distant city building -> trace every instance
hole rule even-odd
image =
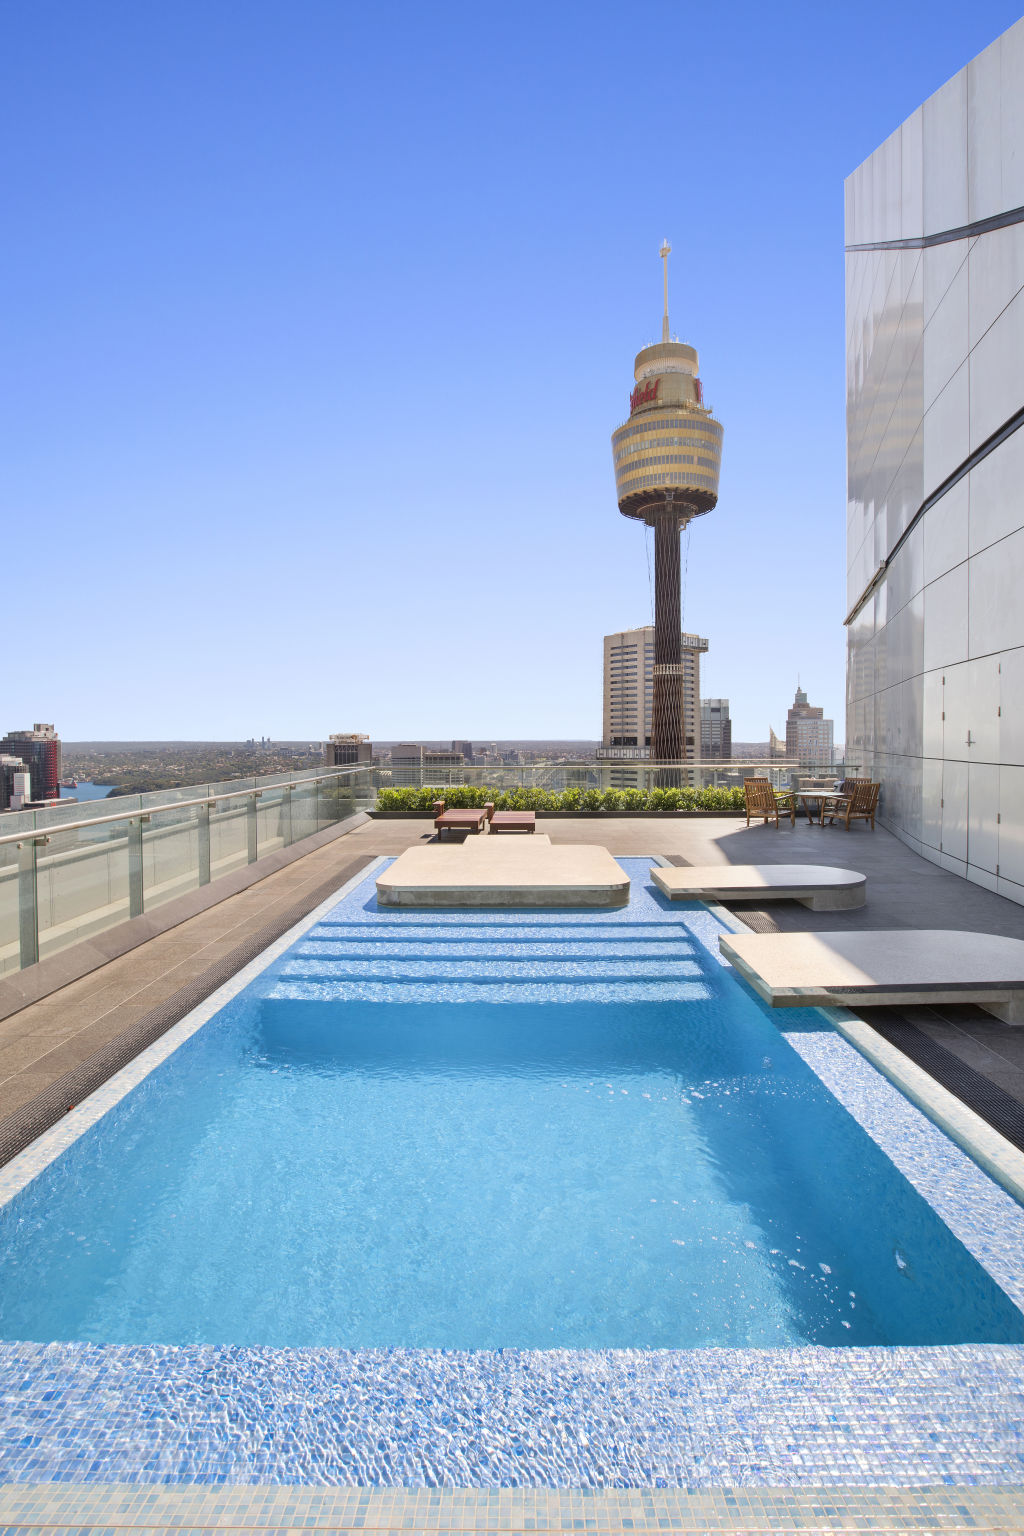
[[[469,741],[452,740],[451,745],[451,751],[454,753],[461,753],[466,763],[471,763],[473,760],[473,744]]]
[[[824,718],[822,708],[809,705],[806,692],[797,687],[794,703],[789,709],[786,724],[785,755],[805,765],[831,765],[833,761],[833,720]]]
[[[655,657],[655,626],[650,625],[605,636],[602,756],[620,756],[624,758],[649,759],[653,726],[653,704]],[[684,631],[681,635],[681,662],[683,741],[687,758],[692,761],[700,757],[700,653],[708,649],[708,640]]]
[[[324,758],[325,766],[332,767],[348,766],[360,763],[371,763],[373,759],[373,750],[369,736],[350,732],[349,734],[331,734],[324,748]]]
[[[0,752],[20,758],[31,776],[32,798],[37,802],[59,799],[62,761],[61,743],[53,725],[36,723],[30,731],[11,731],[0,740]]]
[[[391,782],[394,787],[418,787],[422,786],[423,750],[420,744],[396,743],[391,750]]]
[[[700,706],[701,757],[712,761],[724,761],[732,758],[731,722],[728,699],[702,699]]]
[[[23,759],[3,752],[0,756],[0,811],[19,810],[31,799],[31,776]]]
[[[786,742],[778,737],[773,728],[770,727],[768,750],[769,759],[782,758],[786,758]]]
[[[464,784],[464,758],[461,752],[424,748],[421,744],[397,743],[391,749],[391,782],[393,787],[452,787]]]
[[[423,783],[430,786],[444,786],[449,787],[461,785],[465,782],[464,771],[464,757],[461,751],[423,749]]]

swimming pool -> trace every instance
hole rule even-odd
[[[487,1350],[753,1348],[1016,1342],[1024,1338],[1024,1315],[814,1071],[797,1044],[835,1033],[819,1012],[787,1013],[784,1033],[717,957],[718,922],[705,907],[672,908],[649,884],[649,860],[622,860],[634,883],[631,905],[617,912],[379,913],[367,878],[6,1205],[1,1223],[0,1337],[114,1344]]]

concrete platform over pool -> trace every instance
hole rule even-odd
[[[621,907],[629,902],[629,879],[605,848],[594,846],[555,847],[543,833],[523,840],[474,838],[456,846],[430,845],[408,849],[376,880],[378,902],[385,907],[481,907],[530,908]]]
[[[651,874],[656,885],[669,899],[694,900],[794,900],[814,911],[851,909],[864,906],[867,878],[856,871],[832,866],[812,865],[764,864],[727,866],[652,867]]]
[[[945,1002],[976,1003],[1007,1023],[1024,1023],[1024,940],[952,930],[882,931],[774,935],[752,934],[721,936],[720,951],[771,1007]]]

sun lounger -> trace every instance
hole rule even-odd
[[[721,935],[720,952],[767,1003],[778,1008],[830,1005],[869,1006],[942,1003],[974,1003],[1008,1023],[1024,1023],[1024,941],[995,935],[951,930],[843,931],[839,932]]]
[[[535,833],[536,825],[536,816],[534,811],[493,811],[490,817],[489,824],[489,832]]]
[[[652,867],[651,876],[658,888],[671,899],[693,900],[796,900],[812,910],[836,910],[864,906],[867,877],[858,872],[829,866],[781,865],[737,865],[690,867]]]
[[[440,841],[445,832],[462,831],[469,833],[480,833],[487,823],[487,808],[476,808],[445,810],[435,817],[434,825]]]

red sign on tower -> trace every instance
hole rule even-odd
[[[649,381],[643,385],[637,384],[630,396],[630,414],[632,415],[639,406],[652,403],[657,400],[660,380],[656,378],[653,382]]]

